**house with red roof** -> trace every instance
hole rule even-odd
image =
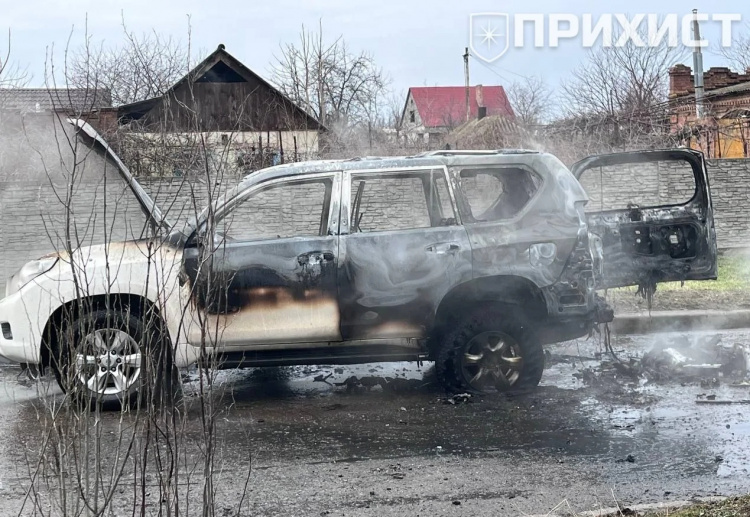
[[[401,120],[401,130],[408,142],[436,145],[441,145],[444,135],[468,120],[482,118],[489,116],[501,116],[514,121],[515,115],[503,87],[478,85],[469,87],[469,113],[467,119],[466,90],[465,86],[431,87],[413,87],[409,89]]]

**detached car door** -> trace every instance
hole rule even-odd
[[[336,287],[338,242],[340,171],[273,180],[254,186],[239,194],[224,213],[219,213],[212,233],[187,246],[184,253],[185,270],[190,280],[195,303],[202,315],[204,329],[194,324],[189,333],[190,344],[199,345],[207,332],[225,349],[244,348],[250,345],[264,345],[340,341],[339,316]],[[210,246],[212,251],[207,253],[201,246]]]
[[[596,269],[597,288],[609,288],[632,285],[653,288],[657,282],[672,281],[717,279],[717,251],[711,197],[705,161],[701,153],[687,149],[620,153],[589,157],[575,164],[571,170],[589,195],[589,201],[585,208],[592,247],[601,262]]]

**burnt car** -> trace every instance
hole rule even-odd
[[[457,392],[519,389],[538,385],[544,369],[543,345],[585,336],[599,323],[612,321],[613,313],[596,290],[629,285],[651,288],[662,281],[716,278],[716,250],[711,199],[703,155],[683,149],[597,156],[581,161],[571,170],[551,154],[521,150],[430,152],[414,156],[284,164],[256,172],[182,228],[165,230],[162,237],[79,249],[30,262],[8,283],[7,296],[0,303],[0,354],[14,361],[54,368],[63,390],[123,401],[161,381],[145,375],[146,359],[166,355],[178,367],[209,359],[214,366],[226,368],[308,364],[345,364],[381,361],[435,361],[438,377],[448,390]],[[158,227],[165,221],[142,189],[133,189]]]

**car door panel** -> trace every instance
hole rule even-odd
[[[601,250],[601,263],[597,270],[597,287],[604,288],[632,285],[653,286],[658,282],[715,279],[717,274],[717,255],[711,198],[705,162],[701,153],[685,149],[623,153],[590,157],[574,165],[573,172],[586,188],[588,181],[584,174],[608,173],[594,182],[602,193],[608,188],[612,193],[619,188],[612,185],[619,180],[620,173],[626,182],[630,173],[637,171],[630,184],[618,189],[627,191],[621,194],[606,194],[588,191],[590,196],[601,198],[602,210],[594,211],[587,210],[587,223],[596,248]],[[677,204],[649,204],[642,206],[625,200],[629,195],[637,200],[640,191],[649,181],[658,192],[654,197],[668,201],[685,198],[684,202]],[[679,167],[684,168],[685,178],[680,178],[673,171]],[[692,178],[692,184],[686,181],[688,177]]]
[[[340,340],[339,319],[336,284],[338,253],[338,200],[339,182],[340,174],[338,173],[324,203],[328,221],[321,222],[320,235],[239,241],[218,233],[213,244],[215,252],[207,254],[197,246],[185,251],[185,269],[193,288],[195,309],[200,312],[199,325],[192,325],[188,338],[192,344],[199,345],[207,332],[215,335],[219,346],[224,349],[243,348],[249,345],[269,345],[302,342],[327,342]],[[204,257],[204,266],[199,268],[200,256]],[[239,216],[235,224],[245,224]],[[334,180],[333,174],[327,179]]]
[[[448,228],[431,228],[414,231],[387,232],[376,234],[361,233],[342,236],[340,277],[341,325],[343,338],[352,339],[405,337],[422,338],[430,326],[440,301],[451,288],[471,278],[471,252],[464,229],[457,226]]]
[[[346,174],[342,191],[342,234],[340,239],[339,292],[342,338],[348,339],[423,338],[432,323],[440,301],[454,286],[471,279],[471,250],[465,229],[458,223],[446,182],[442,200],[424,199],[426,190],[417,192],[413,189],[397,192],[389,188],[388,194],[369,197],[363,208],[351,196],[371,195],[372,182],[366,187],[361,175]],[[405,203],[402,196],[412,192],[415,204],[420,200],[431,207],[420,221],[409,221],[409,214],[396,213],[403,223],[389,224],[388,219],[394,219],[393,204]],[[437,170],[439,181],[445,181],[445,170]],[[365,221],[356,221],[360,207],[364,213]],[[360,232],[356,226],[370,225]],[[406,171],[419,175],[425,171]],[[388,178],[389,173],[383,172],[381,178]],[[399,226],[394,230],[379,230]],[[370,211],[378,214],[371,217]],[[391,177],[398,175],[391,171]]]

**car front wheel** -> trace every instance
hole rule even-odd
[[[146,325],[140,313],[125,308],[93,310],[74,318],[63,329],[54,370],[60,387],[74,399],[85,404],[124,407],[153,400],[154,388],[164,388],[165,372],[173,369],[168,356],[169,348],[158,329],[158,325]]]

